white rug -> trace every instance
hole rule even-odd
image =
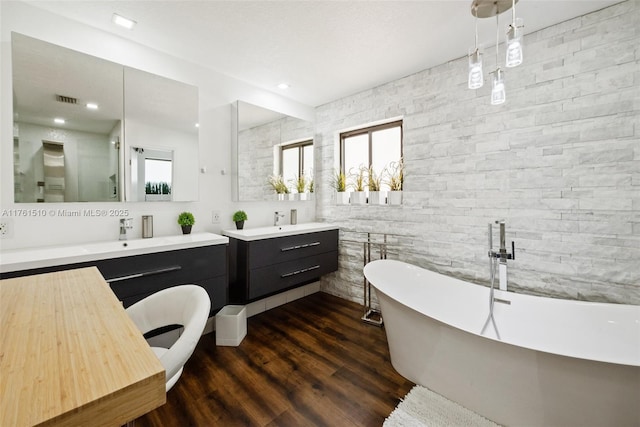
[[[437,427],[443,426],[459,427],[482,426],[499,427],[499,425],[424,387],[417,385],[404,397],[401,402],[385,421],[383,427],[418,427],[422,426]]]

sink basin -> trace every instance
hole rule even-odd
[[[311,223],[306,223],[293,225],[271,226],[245,229],[241,230],[226,230],[222,231],[223,235],[241,240],[248,241],[279,237],[314,232],[338,229],[339,227],[333,224],[325,223],[313,222]]]
[[[4,273],[8,272],[93,261],[103,259],[114,258],[195,247],[228,243],[227,237],[211,233],[194,233],[187,235],[164,236],[145,239],[133,239],[121,241],[112,241],[80,244],[76,245],[19,249],[0,252],[0,272]]]

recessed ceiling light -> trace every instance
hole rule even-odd
[[[96,110],[98,109],[98,105],[95,103],[87,103],[86,106],[87,109]]]
[[[112,17],[112,21],[117,25],[121,26],[127,29],[131,29],[135,26],[136,22],[130,19],[114,13]]]
[[[289,87],[290,89],[290,85],[286,83],[281,83],[277,85],[278,88],[284,90],[288,89]]]
[[[199,123],[196,123],[195,126],[197,128],[199,128]]]
[[[58,124],[64,124],[65,122],[66,121],[62,118],[54,118],[54,122]]]

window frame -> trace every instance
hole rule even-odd
[[[298,176],[301,176],[304,172],[305,168],[304,157],[304,147],[309,146],[313,146],[313,139],[307,139],[298,142],[286,143],[279,146],[279,170],[278,172],[280,176],[283,176],[284,163],[283,154],[284,149],[298,149]]]
[[[364,135],[368,135],[368,163],[365,167],[370,168],[372,164],[373,149],[373,133],[379,131],[397,127],[400,127],[400,158],[404,157],[403,156],[403,120],[402,119],[389,122],[357,129],[340,133],[340,171],[345,174],[348,174],[345,170],[345,139],[356,136]]]

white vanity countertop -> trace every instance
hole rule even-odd
[[[228,244],[228,237],[212,233],[205,232],[184,235],[164,236],[142,239],[135,239],[81,244],[62,246],[51,246],[0,251],[0,272],[4,273],[9,272],[54,266],[136,255],[205,246],[224,244]]]
[[[249,241],[280,237],[286,236],[303,234],[315,232],[338,229],[340,228],[336,225],[328,223],[310,222],[312,223],[307,223],[292,225],[287,225],[252,228],[240,230],[231,229],[222,231],[223,235],[245,241]]]

